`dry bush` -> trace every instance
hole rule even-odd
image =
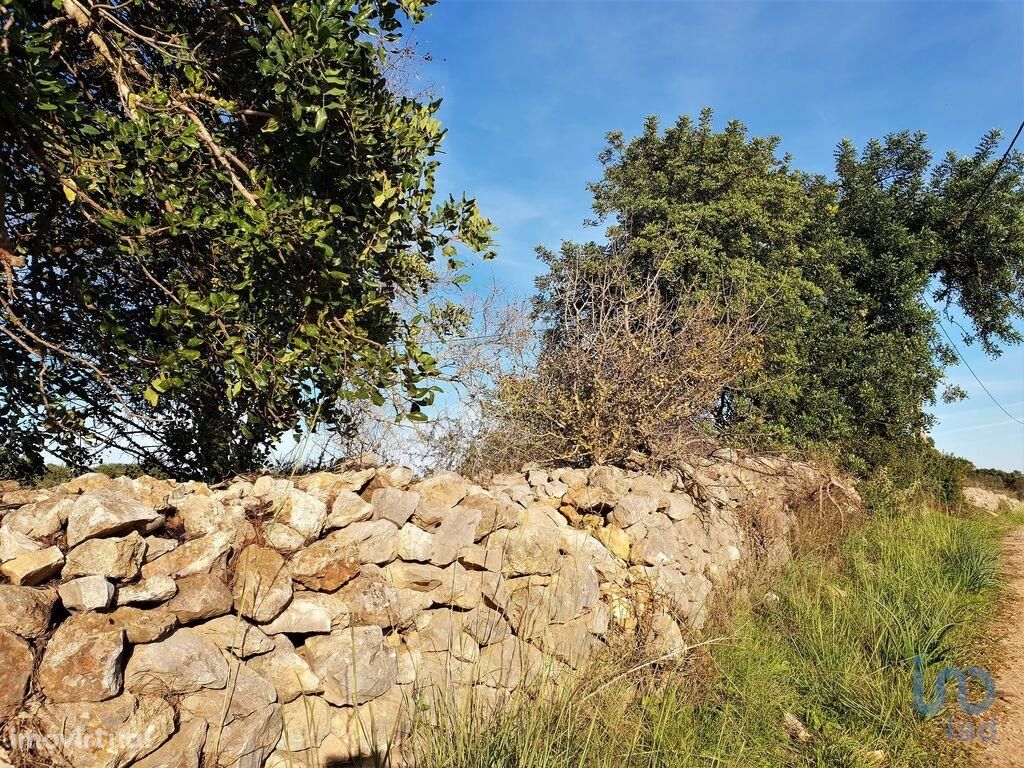
[[[662,296],[656,277],[640,284],[624,281],[617,262],[598,268],[572,265],[560,272],[559,293],[535,356],[520,353],[519,364],[506,359],[512,369],[495,378],[495,387],[482,410],[483,426],[466,459],[470,471],[519,469],[523,464],[662,464],[713,436],[718,415],[741,380],[758,367],[758,330],[754,313],[735,314],[724,309],[727,304],[707,295],[689,294],[673,300]]]

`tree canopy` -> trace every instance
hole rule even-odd
[[[405,28],[421,19],[430,0],[372,0],[124,2],[4,0],[0,20],[0,398],[0,473],[27,474],[40,468],[46,452],[77,466],[110,447],[179,475],[214,477],[257,467],[277,438],[313,417],[321,425],[343,426],[346,403],[399,387],[415,420],[433,396],[434,360],[421,343],[425,329],[443,337],[466,321],[456,305],[422,306],[441,259],[458,269],[458,245],[489,256],[491,226],[468,198],[436,201],[434,179],[443,130],[436,117],[439,102],[398,92],[389,79]],[[395,303],[404,296],[422,310],[402,313]]]
[[[999,132],[988,133],[969,158],[951,152],[935,163],[922,133],[895,133],[858,150],[847,140],[838,145],[833,178],[802,172],[778,154],[779,139],[754,137],[736,120],[716,131],[708,109],[696,121],[684,116],[665,130],[651,117],[641,135],[627,142],[620,133],[609,133],[602,179],[591,185],[597,218],[607,224],[607,243],[582,248],[592,258],[625,259],[632,280],[657,276],[663,291],[673,296],[697,289],[758,312],[765,322],[762,369],[724,396],[718,416],[723,426],[789,444],[841,441],[856,453],[873,440],[913,436],[930,423],[924,406],[934,400],[944,367],[955,359],[954,351],[937,327],[942,311],[957,306],[972,325],[963,335],[965,343],[979,342],[990,355],[1022,339],[1012,323],[1024,315],[1024,154],[997,155]],[[540,280],[542,308],[559,300],[561,263],[582,250],[569,244],[560,255],[542,251],[553,269]],[[963,394],[953,387],[944,395],[957,398]]]

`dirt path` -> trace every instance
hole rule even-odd
[[[997,690],[997,701],[993,711],[996,719],[996,739],[980,746],[977,764],[986,768],[1024,768],[1024,529],[1018,529],[1006,539],[1006,568],[1011,594],[1011,602],[999,626],[1001,664],[993,671]]]

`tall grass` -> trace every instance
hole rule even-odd
[[[718,641],[692,653],[678,670],[643,665],[635,674],[621,675],[630,656],[600,660],[573,679],[551,682],[492,711],[456,706],[441,712],[439,726],[417,732],[417,764],[423,768],[677,768],[733,766],[925,766],[966,764],[963,748],[945,741],[940,722],[924,720],[913,707],[913,658],[922,658],[927,680],[933,680],[939,668],[983,663],[979,634],[997,605],[1000,523],[925,511],[910,516],[872,519],[847,538],[836,553],[803,556],[791,563],[775,590],[779,599],[757,601],[734,617]],[[788,715],[806,726],[797,738],[786,724]]]

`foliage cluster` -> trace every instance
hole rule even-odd
[[[420,20],[430,0],[134,3],[3,1],[0,20],[0,280],[0,473],[23,476],[41,470],[46,453],[79,468],[109,447],[179,476],[217,477],[258,467],[277,438],[308,423],[342,427],[351,401],[382,399],[382,391],[400,391],[406,414],[417,419],[434,396],[435,361],[420,339],[444,338],[465,324],[465,312],[451,302],[400,312],[398,299],[420,300],[434,282],[437,261],[459,267],[457,246],[487,252],[491,227],[471,199],[434,201],[437,158],[444,132],[436,116],[439,103],[397,92],[388,79],[407,26]]]
[[[553,269],[539,280],[541,309],[549,312],[565,299],[560,265],[582,250],[592,259],[624,264],[622,279],[656,280],[667,297],[703,291],[743,306],[764,306],[765,325],[763,366],[730,391],[718,413],[720,426],[751,443],[801,447],[824,442],[841,445],[850,456],[867,457],[877,441],[901,441],[918,436],[931,422],[924,406],[934,401],[944,366],[956,360],[954,349],[939,332],[939,305],[959,307],[973,327],[964,337],[995,355],[1002,344],[1021,341],[1012,323],[1024,315],[1024,157],[1018,151],[997,159],[998,132],[987,133],[969,158],[951,152],[935,163],[922,133],[897,133],[867,144],[860,152],[847,140],[837,146],[834,178],[802,172],[778,154],[779,139],[754,137],[736,120],[716,131],[708,109],[696,121],[684,116],[664,131],[652,117],[641,135],[628,142],[620,133],[609,133],[602,179],[591,185],[598,222],[608,224],[606,244],[566,245],[559,254],[541,251]],[[953,386],[943,395],[955,399],[963,394]]]

